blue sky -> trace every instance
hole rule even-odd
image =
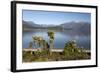
[[[23,20],[26,21],[31,21],[37,24],[42,24],[42,25],[44,24],[49,25],[49,24],[56,25],[62,24],[62,23],[75,21],[76,22],[91,22],[91,14],[89,13],[80,13],[76,12],[78,13],[74,12],[61,12],[47,11],[43,11],[29,10],[23,10]]]

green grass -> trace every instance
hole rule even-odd
[[[56,52],[52,52],[52,54],[49,53],[51,52],[46,51],[38,52],[38,51],[33,53],[32,55],[31,52],[27,52],[23,51],[23,62],[37,62],[50,61],[61,61],[74,60],[81,60],[90,59],[90,55],[88,55],[88,54],[84,52],[79,52],[81,53],[77,52],[79,53],[72,52],[74,53],[69,52],[65,54],[64,53],[63,51],[62,53]]]

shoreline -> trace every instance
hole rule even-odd
[[[25,48],[21,50],[24,51],[37,51],[42,49],[37,49],[29,48]],[[50,49],[50,51],[55,52],[63,52],[63,49]],[[79,51],[79,52],[83,51],[81,52],[91,53],[91,50],[83,49],[81,50],[80,48]]]

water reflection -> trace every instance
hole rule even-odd
[[[55,34],[53,35],[55,36],[54,43],[54,48],[55,48],[59,49],[64,48],[65,43],[71,40],[76,40],[76,42],[79,47],[83,47],[87,49],[90,49],[91,48],[90,45],[91,47],[90,42],[90,34],[79,32],[81,31],[67,30],[61,30],[63,31],[59,30],[54,31]],[[23,31],[23,48],[28,48],[29,46],[29,42],[32,41],[32,37],[33,35],[38,36],[40,36],[43,37],[47,42],[49,38],[48,39],[47,31],[45,28],[44,30],[42,29],[43,30],[39,29],[37,30],[27,31]]]

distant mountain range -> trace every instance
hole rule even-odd
[[[53,28],[57,28],[61,29],[62,27],[58,25],[52,25],[54,24],[49,25],[43,24],[37,24],[33,22],[29,21],[22,21],[23,27],[23,29],[44,29]]]
[[[43,24],[37,24],[33,22],[29,21],[22,21],[23,27],[23,29],[38,29],[36,28],[41,29],[46,29],[50,28],[63,29],[69,29],[77,31],[85,32],[90,33],[90,28],[91,30],[90,25],[91,27],[90,23],[86,22],[69,22],[63,23],[59,25],[51,25],[53,24],[49,25],[45,25],[47,24],[41,25]]]
[[[40,25],[33,23],[35,22],[27,21],[22,21],[23,27],[24,28],[30,28],[41,27]]]
[[[80,28],[84,26],[88,26],[89,25],[90,27],[90,23],[86,22],[66,22],[68,23],[64,23],[60,25],[64,28],[74,28],[75,29]]]
[[[61,24],[61,27],[66,28],[70,28],[76,32],[82,34],[89,35],[91,31],[91,26],[89,22],[68,22],[70,23],[65,23]]]

